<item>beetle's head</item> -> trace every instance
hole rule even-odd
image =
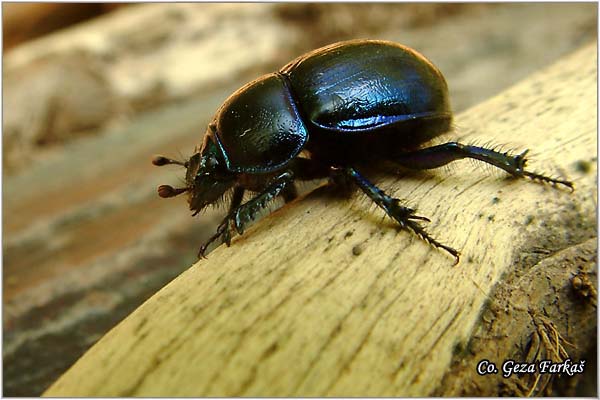
[[[165,198],[173,197],[183,193],[187,192],[190,210],[194,211],[195,215],[210,204],[214,203],[222,197],[226,191],[234,185],[235,181],[235,174],[227,170],[222,156],[218,148],[213,141],[211,136],[207,135],[201,148],[192,155],[188,161],[183,162],[171,159],[161,156],[156,156],[153,160],[153,164],[159,166],[170,164],[174,164],[183,166],[187,168],[185,180],[187,186],[183,188],[174,188],[168,185],[159,185],[158,190],[159,196]]]

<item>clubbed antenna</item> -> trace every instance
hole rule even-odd
[[[187,191],[189,189],[185,188],[173,188],[172,186],[166,185],[160,185],[158,188],[158,193],[160,197],[165,198],[175,197],[176,196]]]
[[[153,165],[157,166],[161,166],[171,164],[179,165],[183,166],[187,168],[188,166],[188,162],[184,162],[168,158],[163,156],[158,155],[154,157],[152,161]]]

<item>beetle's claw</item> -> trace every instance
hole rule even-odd
[[[222,237],[222,243],[224,243],[229,247],[231,244],[231,229],[232,215],[227,215],[217,228],[217,232],[206,241],[200,248],[198,254],[198,258],[206,258],[205,253],[211,243]]]
[[[220,235],[217,231],[217,234],[214,235],[210,238],[202,245],[201,246],[198,253],[198,258],[201,259],[205,259],[207,258],[205,254],[210,244],[216,240]]]
[[[205,254],[208,247],[211,242],[212,244],[212,241],[210,240],[208,241],[202,245],[201,245],[199,250],[197,256],[199,259],[205,259],[207,258]]]
[[[428,222],[432,222],[429,218],[413,214],[417,211],[415,209],[407,207],[401,205],[401,201],[394,197],[391,201],[391,206],[389,210],[390,215],[392,215],[400,224],[404,224],[402,221],[411,219],[414,220],[420,220]]]
[[[407,219],[418,220],[427,221],[425,222],[430,222],[432,221],[428,218],[423,216],[420,216],[412,214],[408,216]]]
[[[452,248],[446,246],[442,246],[442,248],[455,257],[455,261],[454,266],[455,266],[459,263],[460,259],[460,252]]]

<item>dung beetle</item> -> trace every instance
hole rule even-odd
[[[487,148],[453,142],[427,147],[423,145],[451,128],[452,117],[446,81],[440,71],[427,59],[413,49],[389,41],[369,40],[352,40],[329,45],[296,58],[277,72],[265,75],[245,85],[230,96],[218,110],[208,126],[202,146],[186,162],[158,156],[153,159],[154,165],[179,164],[187,169],[184,189],[161,184],[158,189],[159,196],[166,198],[187,192],[189,205],[194,215],[232,189],[231,203],[228,213],[213,236],[200,248],[199,257],[203,257],[209,244],[220,238],[229,246],[232,228],[242,235],[246,225],[278,195],[288,202],[297,196],[294,180],[310,180],[330,177],[334,182],[356,185],[403,228],[408,228],[432,245],[445,250],[458,260],[459,252],[431,237],[417,221],[430,221],[385,193],[366,178],[360,171],[390,164],[399,167],[419,170],[436,168],[462,158],[476,159],[500,168],[512,175],[573,188],[572,182],[552,178],[525,170],[526,152],[514,155]],[[245,190],[254,192],[255,196],[242,205]]]

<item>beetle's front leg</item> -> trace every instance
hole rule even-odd
[[[198,256],[203,257],[209,245],[220,237],[223,237],[223,242],[229,246],[231,241],[231,233],[232,225],[239,234],[243,234],[246,224],[255,218],[259,211],[265,208],[269,202],[279,195],[288,185],[293,184],[294,174],[290,171],[285,171],[273,179],[262,192],[244,204],[240,206],[243,196],[243,187],[240,192],[236,187],[229,212],[218,227],[216,234],[211,237],[208,241],[201,246]]]
[[[368,180],[354,168],[347,167],[342,170],[345,175],[350,179],[368,196],[392,218],[398,222],[402,228],[408,228],[415,232],[420,237],[435,247],[442,248],[456,258],[456,263],[458,263],[460,253],[456,250],[439,242],[430,236],[415,220],[431,221],[428,218],[420,216],[414,214],[415,210],[401,205],[400,200],[389,196]]]
[[[209,245],[220,237],[223,236],[223,242],[229,246],[231,240],[230,225],[230,217],[241,204],[244,195],[245,189],[240,186],[236,186],[234,189],[228,213],[227,215],[219,225],[216,233],[207,240],[200,248],[198,254],[198,258],[205,258],[205,253]]]

